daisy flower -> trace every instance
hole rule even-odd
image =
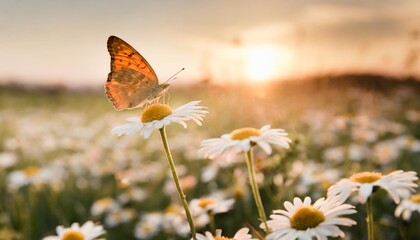
[[[404,172],[406,171],[398,170],[386,175],[376,172],[362,172],[353,174],[350,178],[343,179],[328,189],[328,196],[331,196],[340,194],[347,199],[353,191],[358,191],[358,199],[360,203],[364,204],[371,195],[377,186],[386,190],[392,198],[395,203],[399,203],[401,198],[408,198],[418,185],[414,182],[418,179],[416,172],[412,171]]]
[[[137,215],[137,213],[135,209],[131,208],[123,208],[125,209],[120,209],[109,213],[106,215],[105,220],[104,222],[106,227],[111,227],[111,228],[130,221],[136,217]]]
[[[288,135],[286,131],[282,129],[271,129],[271,125],[266,125],[259,129],[247,127],[247,128],[236,129],[229,134],[224,134],[219,138],[215,138],[204,140],[201,144],[201,148],[199,151],[207,158],[213,159],[225,153],[229,158],[238,153],[251,151],[250,150],[252,146],[257,145],[261,147],[266,154],[271,154],[272,150],[270,144],[278,145],[285,148],[289,148],[289,143],[292,141],[286,136]]]
[[[134,230],[134,234],[136,238],[141,239],[152,239],[161,229],[163,217],[162,213],[154,212],[152,213],[148,213],[143,215],[141,220],[137,223]]]
[[[191,210],[196,214],[211,212],[214,214],[223,213],[228,211],[233,208],[235,201],[234,199],[225,199],[225,197],[221,194],[212,194],[212,195],[196,199],[191,200],[190,205]]]
[[[15,170],[9,173],[7,178],[8,186],[11,190],[15,190],[28,185],[32,185],[37,186],[43,184],[51,184],[55,180],[59,180],[60,178],[58,173],[62,174],[58,171],[51,171],[51,169],[44,167],[28,166],[20,170]]]
[[[410,219],[413,212],[419,212],[420,214],[420,193],[407,198],[402,200],[400,204],[397,207],[394,214],[397,217],[401,217],[405,220],[407,221]]]
[[[120,209],[120,205],[113,199],[109,197],[105,197],[97,200],[92,204],[90,211],[93,216],[99,216],[105,213],[112,212],[117,210]]]
[[[210,229],[214,230],[215,228],[214,215],[226,212],[232,209],[236,199],[230,198],[232,199],[228,199],[221,193],[214,193],[214,194],[196,199],[192,200],[189,205],[193,214],[197,218],[202,218],[206,217],[209,218]]]
[[[142,113],[140,118],[136,117],[132,117],[127,119],[130,123],[113,128],[112,132],[118,135],[129,134],[127,135],[133,134],[139,131],[144,138],[148,138],[154,130],[159,130],[165,152],[167,157],[171,172],[177,191],[182,203],[191,230],[192,238],[195,239],[195,226],[189,209],[187,200],[182,188],[171,152],[169,146],[166,134],[165,126],[169,125],[174,122],[175,122],[181,125],[185,128],[187,127],[186,121],[192,120],[200,126],[204,116],[207,112],[205,107],[197,105],[201,102],[199,101],[192,101],[174,110],[167,105],[157,103],[146,108]]]
[[[356,213],[356,211],[352,205],[348,204],[344,204],[345,199],[341,196],[335,196],[330,198],[324,198],[318,199],[315,203],[311,204],[311,197],[306,197],[303,201],[299,198],[294,198],[293,203],[287,201],[283,204],[286,210],[274,210],[270,220],[267,223],[272,232],[267,236],[266,240],[283,240],[306,239],[311,239],[315,238],[319,240],[325,240],[329,237],[339,237],[344,238],[345,234],[337,225],[348,226],[356,224],[356,222],[348,218],[342,217],[344,215]],[[260,227],[263,227],[262,223]]]
[[[192,101],[173,110],[168,105],[162,104],[155,104],[148,107],[142,112],[141,117],[133,117],[127,118],[128,123],[124,125],[116,127],[112,129],[112,133],[118,135],[131,135],[139,131],[144,138],[148,138],[155,129],[157,130],[162,128],[175,122],[181,125],[185,128],[187,127],[186,121],[191,120],[195,121],[199,126],[203,120],[204,116],[207,112],[205,107],[198,105],[201,101]]]
[[[249,230],[248,228],[243,228],[239,230],[238,230],[234,236],[233,238],[225,237],[220,234],[222,234],[222,230],[221,229],[217,229],[216,231],[216,235],[214,236],[209,232],[208,231],[204,234],[206,235],[198,234],[197,235],[197,240],[254,240],[252,237],[252,235],[248,234]]]
[[[99,240],[99,236],[103,235],[105,232],[102,225],[95,225],[92,221],[88,221],[81,226],[77,223],[73,223],[70,228],[64,228],[63,226],[59,226],[56,228],[57,236],[49,236],[42,239],[44,240],[95,240],[95,239]]]

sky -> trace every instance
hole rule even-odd
[[[160,80],[164,81],[184,66],[186,70],[179,74],[177,80],[181,83],[208,80],[220,83],[229,82],[277,80],[310,76],[315,74],[338,73],[351,71],[374,72],[396,75],[420,74],[420,63],[418,59],[420,52],[420,1],[410,0],[322,0],[267,0],[263,1],[239,0],[178,0],[143,1],[77,0],[70,1],[56,0],[0,0],[0,84],[11,81],[34,84],[59,84],[69,86],[98,86],[103,85],[110,70],[110,59],[106,46],[107,37],[115,35],[125,40],[144,56],[153,67]]]

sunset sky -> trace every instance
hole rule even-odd
[[[42,0],[38,1],[22,0],[8,1],[0,0],[0,83],[15,81],[35,84],[58,83],[70,86],[100,86],[105,82],[109,69],[110,58],[106,48],[107,37],[116,35],[129,43],[141,53],[154,68],[162,82],[182,68],[187,68],[179,76],[177,81],[184,82],[208,79],[219,82],[260,81],[305,76],[320,73],[356,71],[382,72],[388,74],[420,74],[420,63],[415,52],[420,53],[420,1],[363,0],[315,1],[292,0],[254,1],[247,0],[179,1],[162,0],[158,1],[84,1]]]

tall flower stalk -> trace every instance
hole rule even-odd
[[[367,200],[366,205],[367,215],[366,220],[367,224],[368,240],[374,240],[373,223],[373,213],[372,194]]]
[[[247,152],[245,153],[249,179],[253,195],[255,203],[257,207],[258,212],[260,219],[263,223],[264,227],[266,233],[269,233],[269,229],[267,223],[267,218],[266,216],[264,207],[262,203],[261,197],[259,192],[259,188],[256,179],[256,177],[254,161],[252,148]]]
[[[176,171],[175,165],[168,143],[165,128],[165,126],[159,129],[159,130],[164,148],[168,161],[168,163],[170,167],[172,175],[174,181],[180,198],[185,211],[186,215],[190,228],[193,240],[194,239],[196,239],[196,232],[192,216],[189,209],[187,199],[186,201],[186,196],[183,191],[181,187],[178,175]]]

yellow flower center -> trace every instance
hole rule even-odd
[[[291,227],[297,230],[305,230],[309,228],[314,228],[316,227],[325,220],[325,217],[323,213],[319,210],[312,207],[301,207],[294,213],[290,220]]]
[[[413,136],[409,136],[408,135],[407,140],[408,145],[411,145],[415,143],[416,141],[416,140]]]
[[[328,189],[333,183],[331,181],[327,180],[323,180],[321,183],[321,185],[324,189]]]
[[[142,228],[144,232],[144,233],[148,234],[153,232],[154,229],[152,225],[147,223],[143,225]]]
[[[356,117],[356,114],[353,112],[349,112],[342,115],[342,116],[349,119],[352,119]]]
[[[167,213],[174,213],[178,214],[179,212],[178,208],[174,205],[169,205],[169,206],[165,208],[164,212]]]
[[[215,237],[214,240],[236,240],[233,238],[229,238],[221,236],[222,237]]]
[[[261,135],[261,131],[258,129],[248,127],[246,128],[236,129],[230,133],[230,138],[233,140],[241,140],[254,136],[259,136]]]
[[[73,230],[71,230],[64,232],[64,234],[62,236],[61,240],[84,240],[85,238],[83,234],[81,232]]]
[[[415,195],[414,195],[410,197],[410,199],[412,202],[419,203],[420,205],[420,193]]]
[[[155,104],[148,107],[142,112],[141,117],[141,122],[146,123],[151,122],[156,120],[160,120],[169,115],[172,113],[172,109],[167,105],[163,104]]]
[[[201,198],[198,203],[198,206],[202,207],[200,208],[205,208],[210,205],[215,203],[216,201],[214,199],[210,198]]]
[[[27,167],[24,169],[23,170],[24,175],[27,176],[34,176],[38,174],[39,173],[39,169],[38,167],[30,166],[28,167]]]
[[[113,205],[114,201],[113,199],[109,197],[107,197],[97,200],[97,204],[104,207],[109,207]]]
[[[350,179],[351,181],[361,183],[372,183],[380,179],[381,179],[382,175],[381,173],[373,172],[359,172],[361,173],[356,173],[351,176]]]

